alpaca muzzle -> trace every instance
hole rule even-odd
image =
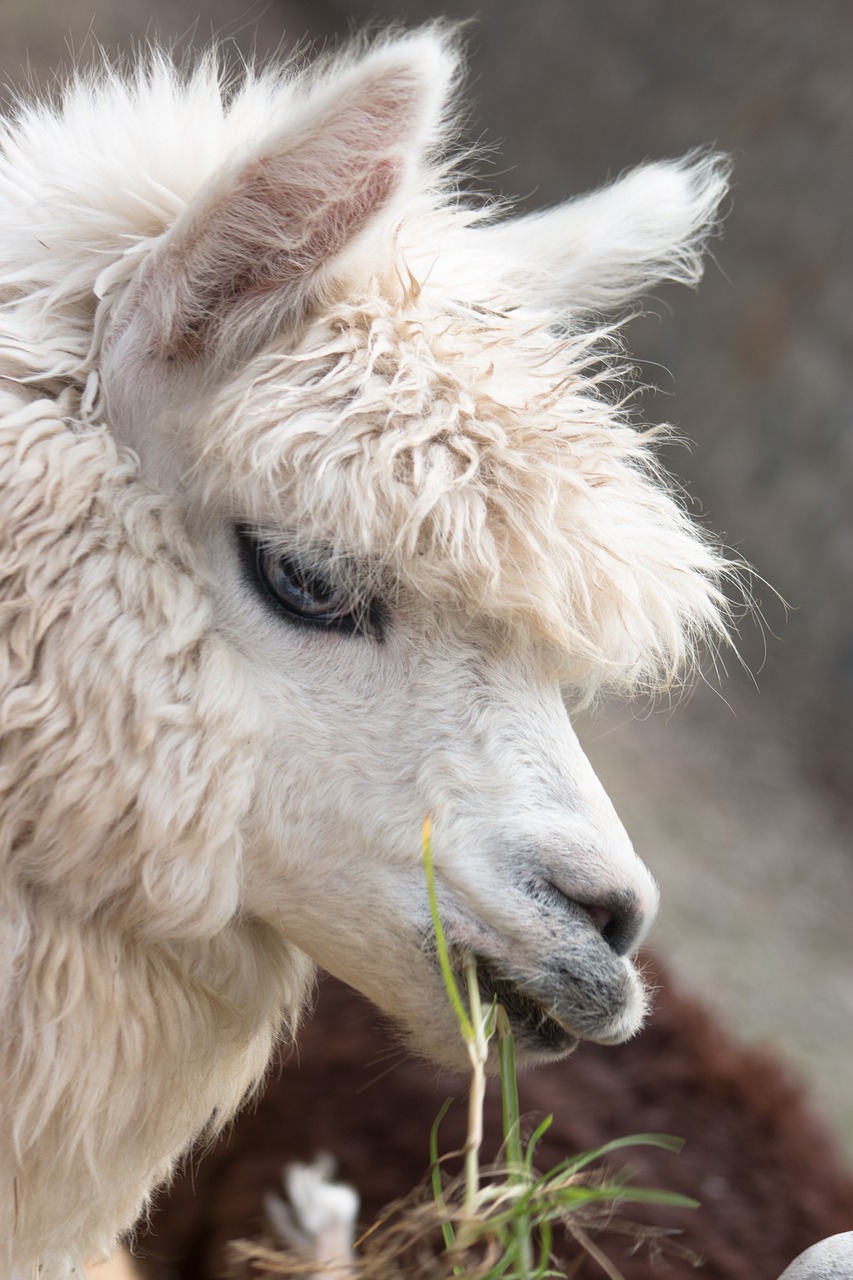
[[[461,974],[463,955],[474,954],[483,1002],[497,1001],[506,1011],[522,1057],[542,1061],[566,1056],[584,1039],[610,1045],[629,1038],[640,1028],[648,1006],[642,980],[628,954],[643,931],[645,921],[636,896],[629,890],[607,895],[594,904],[574,901],[550,883],[538,882],[510,896],[510,907],[500,924],[493,919],[487,927],[462,925],[458,918],[450,927],[451,947]]]
[[[504,1007],[522,1050],[538,1057],[565,1056],[583,1039],[605,1044],[619,1043],[638,1031],[647,1007],[642,981],[629,959],[616,954],[592,925],[583,936],[573,936],[559,951],[526,957],[513,966],[490,958],[478,958],[478,971],[482,993],[490,1001],[493,997]]]

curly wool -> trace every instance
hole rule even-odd
[[[210,629],[209,610],[176,514],[140,486],[133,460],[103,431],[75,432],[53,400],[25,402],[0,393],[0,513],[5,531],[0,569],[0,683],[4,730],[0,760],[0,931],[3,1107],[3,1239],[5,1275],[29,1274],[27,1255],[19,1258],[16,1245],[40,1241],[43,1276],[65,1276],[79,1239],[93,1251],[111,1248],[116,1231],[140,1215],[153,1179],[165,1178],[175,1158],[175,1132],[223,1126],[261,1074],[283,1021],[293,1021],[309,971],[306,960],[263,927],[239,919],[240,818],[249,802],[258,711],[242,696],[239,670]],[[176,1074],[176,1063],[206,1062],[202,1076]],[[134,1090],[116,1089],[116,1079],[133,1080]]]

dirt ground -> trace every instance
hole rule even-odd
[[[774,1043],[811,1088],[853,1157],[853,847],[837,784],[851,765],[832,714],[835,689],[842,698],[843,655],[851,621],[849,572],[853,535],[842,496],[850,442],[822,455],[823,472],[803,470],[803,483],[767,496],[777,443],[799,402],[788,386],[799,368],[850,428],[849,347],[841,354],[837,318],[817,316],[826,332],[813,342],[783,285],[792,276],[787,234],[807,237],[810,215],[792,175],[790,206],[771,183],[750,194],[750,174],[784,170],[788,131],[813,169],[823,166],[833,179],[814,206],[821,263],[806,262],[790,289],[819,288],[850,317],[850,291],[839,290],[831,251],[844,227],[848,271],[850,207],[844,209],[831,120],[851,124],[849,77],[803,78],[799,41],[833,65],[851,30],[851,10],[838,5],[776,5],[769,20],[783,53],[776,78],[763,73],[755,32],[769,17],[766,3],[684,6],[680,13],[657,1],[648,12],[676,24],[683,45],[697,50],[687,72],[672,77],[666,68],[664,32],[618,3],[532,4],[528,33],[515,32],[512,5],[481,3],[475,88],[491,138],[506,136],[515,172],[506,187],[531,193],[529,204],[556,198],[650,154],[669,154],[695,141],[727,141],[726,130],[745,120],[740,186],[730,224],[736,243],[739,225],[748,227],[742,272],[727,267],[696,299],[672,298],[677,318],[664,314],[643,357],[665,362],[684,397],[654,410],[679,420],[690,435],[694,410],[702,442],[695,458],[710,457],[707,483],[697,482],[711,516],[801,607],[790,625],[805,639],[800,649],[770,638],[772,672],[760,696],[741,675],[723,683],[723,698],[701,686],[685,705],[643,718],[619,710],[584,727],[584,740],[640,851],[661,882],[664,906],[653,939],[685,987],[701,993],[743,1038]],[[120,0],[4,1],[0,10],[0,73],[21,86],[29,68],[43,81],[49,67],[85,46],[90,27],[109,46],[158,31],[168,38],[223,30],[262,52],[299,35],[333,36],[369,9],[357,3],[272,3],[254,10],[224,0],[124,3]],[[828,728],[822,754],[833,761],[835,796],[814,783],[818,717],[803,707],[811,684]],[[706,305],[717,321],[719,345],[737,324],[743,354],[732,373],[696,325]],[[784,95],[807,83],[815,147],[802,140]],[[722,446],[706,411],[716,382],[726,387],[719,413],[740,432]],[[575,76],[593,62],[589,83],[568,96],[561,74],[563,53]],[[369,13],[419,16],[439,6],[372,4]],[[792,592],[782,578],[806,545],[812,549]],[[803,619],[826,616],[826,630],[803,631]],[[538,117],[542,120],[511,140],[517,120]],[[774,386],[780,390],[757,405],[748,394]],[[561,36],[559,14],[581,25]],[[567,126],[559,138],[546,124],[559,118]],[[472,12],[472,5],[448,4],[452,14]],[[802,709],[793,717],[779,714],[788,702]],[[784,22],[800,13],[808,31]],[[606,15],[613,14],[614,40],[607,40]],[[809,564],[832,568],[822,581]],[[819,37],[821,14],[835,22]],[[712,50],[723,60],[705,73]],[[575,148],[562,164],[559,147]],[[598,43],[577,48],[583,35]],[[501,120],[487,119],[492,103]]]

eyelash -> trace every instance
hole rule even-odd
[[[238,526],[236,531],[242,564],[252,586],[275,611],[290,623],[313,629],[351,635],[370,635],[377,639],[382,639],[382,614],[378,602],[356,593],[348,594],[342,589],[332,586],[318,570],[308,566],[297,558],[273,551],[257,532],[245,526]]]

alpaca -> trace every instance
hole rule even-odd
[[[476,955],[483,992],[504,1002],[527,1061],[552,1061],[584,1039],[615,1044],[638,1030],[645,1011],[644,985],[631,957],[656,909],[657,892],[578,745],[567,711],[608,691],[648,691],[680,679],[702,639],[725,640],[727,559],[685,513],[654,457],[652,431],[639,429],[607,387],[623,375],[602,312],[622,309],[661,279],[694,283],[726,182],[726,162],[713,154],[642,166],[601,191],[539,214],[515,217],[463,195],[447,150],[460,63],[450,35],[431,28],[352,49],[306,71],[291,65],[226,81],[213,53],[187,69],[156,51],[129,69],[80,72],[52,102],[20,103],[3,127],[0,163],[0,583],[2,962],[2,1256],[7,1280],[68,1280],[83,1259],[108,1255],[192,1140],[217,1134],[261,1078],[279,1037],[293,1031],[316,964],[350,981],[402,1024],[419,1051],[458,1067],[463,1060],[436,962],[421,862],[421,823],[430,813],[441,911],[452,952]]]
[[[674,1240],[705,1260],[698,1273],[691,1258],[664,1247],[665,1266],[629,1235],[608,1231],[595,1238],[626,1280],[775,1280],[799,1251],[853,1224],[853,1181],[830,1137],[782,1066],[765,1052],[734,1043],[710,1012],[675,988],[658,960],[646,954],[643,963],[655,986],[654,1008],[642,1033],[620,1047],[584,1044],[572,1058],[525,1074],[520,1081],[521,1104],[530,1128],[548,1113],[555,1117],[536,1162],[545,1170],[565,1157],[633,1132],[667,1132],[686,1139],[681,1154],[636,1146],[609,1158],[610,1168],[632,1167],[636,1184],[679,1192],[701,1202],[699,1211],[626,1205],[620,1216],[680,1232]],[[430,1128],[445,1096],[458,1100],[441,1125],[440,1144],[445,1153],[462,1148],[466,1129],[465,1082],[393,1053],[394,1042],[358,997],[338,982],[324,980],[315,1011],[301,1030],[298,1053],[286,1049],[262,1096],[200,1161],[193,1159],[167,1193],[159,1196],[152,1219],[134,1244],[139,1265],[148,1280],[207,1280],[227,1274],[231,1241],[270,1237],[263,1204],[270,1194],[281,1193],[282,1168],[292,1162],[311,1162],[317,1152],[329,1152],[338,1160],[338,1176],[358,1190],[363,1228],[425,1178]],[[484,1153],[493,1160],[501,1143],[500,1101],[494,1083],[486,1101]],[[572,1240],[557,1242],[559,1256],[570,1258],[579,1250]],[[602,1275],[591,1262],[579,1274]]]

